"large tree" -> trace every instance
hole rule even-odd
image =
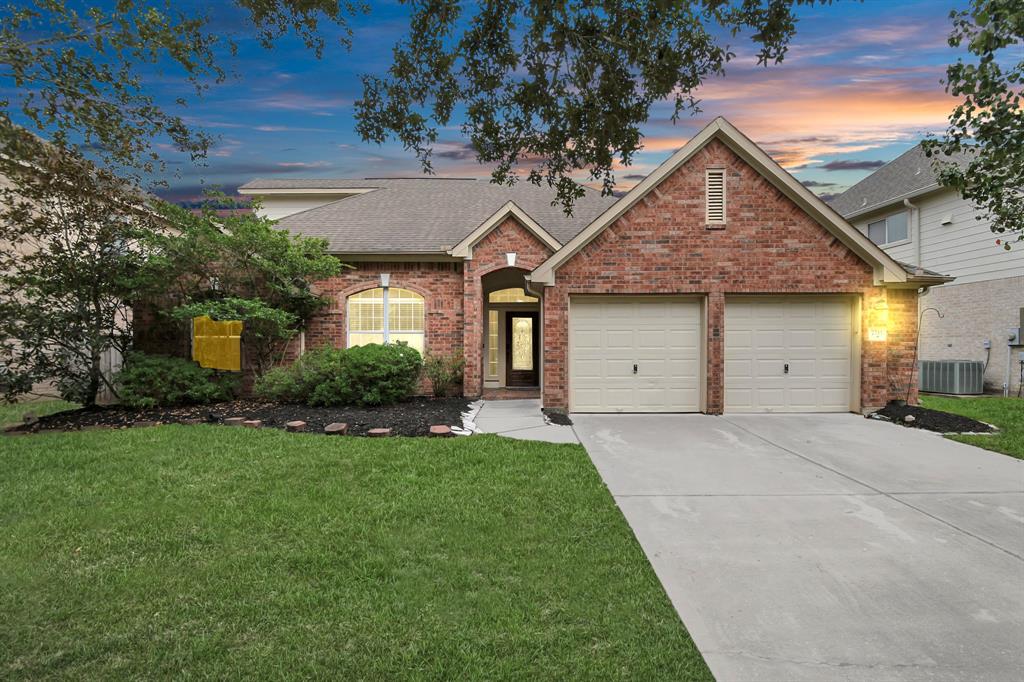
[[[0,147],[5,147],[19,126],[38,134],[56,147],[86,153],[95,164],[134,178],[159,168],[162,162],[154,144],[163,140],[199,159],[204,156],[212,139],[181,117],[188,98],[179,98],[171,111],[154,98],[161,77],[181,78],[193,86],[195,95],[200,95],[213,83],[222,81],[231,74],[224,63],[237,49],[233,37],[212,25],[212,16],[192,5],[183,10],[172,0],[25,0],[18,4],[0,5],[0,81],[9,85],[0,96]],[[232,0],[226,12],[247,16],[249,22],[238,22],[241,32],[254,32],[266,48],[291,31],[319,56],[324,46],[322,23],[340,26],[337,40],[344,46],[350,45],[349,17],[367,9],[363,2],[339,0]]]
[[[969,11],[952,11],[953,30],[948,40],[951,47],[966,48],[968,55],[947,68],[946,88],[949,93],[962,99],[950,116],[948,128],[943,138],[925,141],[926,151],[934,157],[939,170],[940,182],[959,191],[964,198],[972,201],[981,209],[1005,249],[1011,249],[1011,243],[1024,239],[1024,112],[1020,106],[1024,80],[1024,5],[1018,0],[973,0]],[[958,163],[949,162],[947,154],[963,160]]]
[[[144,197],[126,191],[124,181],[72,152],[55,146],[39,146],[36,139],[24,132],[24,144],[32,150],[31,163],[18,170],[19,183],[0,182],[0,398],[13,399],[39,381],[54,379],[62,397],[91,406],[102,388],[113,388],[102,370],[107,353],[124,354],[130,349],[132,338],[131,301],[159,290],[166,282],[148,275],[145,266],[155,246],[151,238],[160,228],[153,213],[146,208]]]
[[[212,140],[182,117],[185,98],[166,108],[154,96],[160,77],[180,77],[193,85],[195,95],[229,75],[220,60],[234,51],[234,44],[211,24],[210,15],[178,9],[173,1],[110,0],[99,2],[68,0],[28,0],[0,6],[0,169],[0,397],[13,398],[35,381],[53,378],[64,396],[90,405],[109,380],[100,370],[102,357],[110,351],[126,352],[132,339],[130,303],[165,288],[175,275],[161,270],[168,217],[141,188],[143,178],[162,167],[158,144],[169,144],[200,159]],[[321,20],[340,25],[339,41],[348,44],[348,16],[365,8],[359,3],[334,0],[233,0],[234,11],[247,15],[250,28],[267,48],[281,35],[292,31],[319,55],[325,43],[319,28]]]
[[[708,76],[720,74],[734,54],[726,43],[727,37],[742,34],[756,47],[758,62],[767,66],[781,61],[796,30],[795,8],[800,5],[830,4],[831,0],[565,0],[545,3],[538,0],[487,0],[469,4],[453,0],[411,0],[410,31],[395,48],[393,63],[385,77],[365,76],[363,97],[357,103],[358,130],[365,140],[380,142],[394,136],[429,169],[438,132],[458,121],[480,162],[494,165],[493,180],[512,184],[521,165],[529,170],[529,180],[553,184],[566,207],[584,191],[572,178],[581,168],[611,192],[615,164],[628,165],[642,143],[640,128],[648,119],[653,105],[666,99],[674,102],[674,118],[698,110],[697,90]]]

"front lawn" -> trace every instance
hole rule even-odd
[[[993,397],[957,398],[938,396],[921,396],[921,404],[928,408],[962,415],[997,426],[1001,432],[993,435],[950,435],[952,439],[1010,455],[1024,460],[1024,399]]]
[[[205,426],[164,427],[0,438],[0,613],[0,678],[123,678],[200,677],[214,679],[311,678],[382,680],[421,679],[562,679],[711,680],[710,673],[678,619],[629,528],[581,447],[516,441],[490,436],[444,439],[363,439]]]

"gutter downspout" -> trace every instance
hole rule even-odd
[[[921,274],[923,267],[922,263],[921,228],[920,209],[908,199],[903,199],[903,203],[905,207],[911,210],[913,218],[913,230],[915,249],[915,262],[914,264],[919,271],[917,274]]]

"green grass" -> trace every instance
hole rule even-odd
[[[24,413],[32,412],[39,416],[51,414],[67,410],[78,408],[78,404],[60,400],[41,400],[37,401],[23,402],[9,404],[0,402],[0,428],[22,422]]]
[[[921,396],[922,405],[929,408],[962,415],[997,426],[1002,431],[994,435],[950,435],[951,439],[1009,455],[1024,460],[1024,399],[995,397],[957,398],[934,396]]]
[[[318,678],[357,680],[489,679],[710,680],[711,675],[675,613],[625,521],[581,447],[515,441],[492,436],[450,439],[386,439],[338,438],[203,426],[0,437],[0,677],[8,679],[201,677],[213,679]]]

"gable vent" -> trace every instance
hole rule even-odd
[[[724,224],[726,215],[725,203],[726,199],[725,180],[725,169],[708,169],[706,173],[706,222],[710,224]]]

